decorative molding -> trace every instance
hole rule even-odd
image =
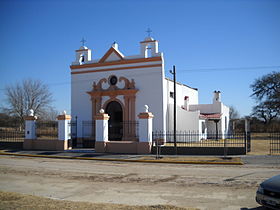
[[[162,57],[160,56],[156,57],[143,58],[131,59],[125,59],[118,61],[112,61],[104,63],[95,63],[79,65],[71,65],[70,68],[73,69],[90,68],[100,67],[116,65],[130,64],[137,63],[149,62],[158,61],[162,61]]]
[[[140,68],[145,68],[158,67],[162,67],[162,64],[154,64],[152,65],[135,66],[124,67],[116,68],[105,69],[95,70],[90,70],[75,72],[71,72],[71,74],[82,74],[86,73],[99,72],[114,71],[123,70],[135,69]]]
[[[94,119],[97,120],[109,120],[109,118],[110,118],[108,114],[104,113],[99,113],[95,115]]]
[[[138,116],[139,119],[150,119],[154,117],[154,115],[150,112],[142,112],[144,113],[140,113]]]
[[[71,120],[71,116],[69,115],[58,115],[57,118],[57,120]]]
[[[92,106],[92,116],[93,120],[96,119],[101,119],[98,112],[102,107],[105,111],[107,106],[110,102],[114,101],[118,102],[121,106],[123,111],[123,121],[135,121],[135,109],[136,93],[139,91],[135,87],[135,83],[134,78],[130,80],[124,77],[119,77],[118,80],[120,82],[124,82],[124,87],[120,88],[116,85],[111,85],[106,89],[102,88],[102,84],[108,81],[108,80],[112,75],[107,78],[103,78],[96,83],[95,81],[93,84],[92,91],[86,92],[91,96]],[[122,140],[134,140],[136,131],[133,127],[133,129],[124,131]],[[104,103],[102,103],[102,96],[109,96],[110,98]],[[124,103],[120,101],[117,97],[121,95],[124,99]]]
[[[156,40],[149,40],[145,41],[141,41],[140,43],[146,43],[159,42]]]
[[[29,121],[33,121],[37,120],[37,116],[26,116],[25,115],[24,120]]]

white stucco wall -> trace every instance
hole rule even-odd
[[[177,119],[176,123],[177,131],[193,131],[197,132],[201,131],[199,123],[199,118],[200,112],[198,111],[187,111],[183,109],[179,106],[177,106]],[[169,104],[168,107],[167,129],[168,131],[172,131],[174,129],[174,125],[173,116],[174,116],[173,111],[174,109],[173,104]]]
[[[184,100],[185,96],[188,96],[189,98],[189,104],[198,104],[198,90],[187,86],[179,83],[177,83],[176,86],[176,103],[179,107],[180,106],[184,105]],[[170,97],[170,92],[174,92],[174,84],[171,80],[166,78],[165,80],[166,84],[167,103],[169,104],[173,104],[174,103],[174,99]]]
[[[162,67],[151,67],[147,68],[140,68],[125,70],[95,72],[78,74],[72,74],[71,102],[72,116],[78,116],[78,137],[81,137],[82,133],[81,123],[85,120],[92,120],[92,103],[90,99],[90,95],[86,93],[92,90],[92,86],[93,82],[97,82],[104,78],[108,79],[111,75],[115,75],[117,77],[124,77],[130,80],[134,78],[135,84],[135,88],[139,90],[136,95],[136,104],[135,111],[136,109],[135,117],[136,121],[138,119],[137,115],[143,111],[143,107],[147,104],[149,107],[149,111],[153,113],[155,117],[153,123],[154,129],[159,130],[164,130],[165,126],[165,119],[164,119],[166,107],[164,100],[164,91],[163,85],[164,71]],[[108,96],[104,97],[103,96],[102,105],[110,98]],[[159,64],[158,60],[155,62],[150,62],[144,64],[146,65]],[[124,82],[118,82],[117,86],[121,88],[124,86]],[[124,104],[123,96],[116,97]],[[105,89],[110,86],[108,84],[104,84],[103,87]],[[84,69],[82,70],[94,70],[96,69]],[[122,65],[125,67],[126,65]]]

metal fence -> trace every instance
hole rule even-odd
[[[126,140],[134,140],[139,138],[139,122],[137,121],[124,121],[122,122],[123,130],[123,139]]]
[[[22,148],[22,147],[24,140],[25,137],[24,124],[23,124],[19,122],[8,122],[5,124],[0,126],[0,148],[3,149],[18,148]]]
[[[25,133],[24,131],[16,130],[4,130],[0,129],[0,142],[23,142],[25,137]]]
[[[95,147],[96,133],[96,125],[95,121],[82,121],[82,146],[85,148],[93,148]]]
[[[176,138],[177,146],[180,147],[224,147],[225,145],[229,147],[244,147],[245,143],[245,134],[243,133],[227,134],[223,134],[219,133],[218,135],[215,133],[209,133],[206,135],[201,133],[190,131],[179,131],[177,132],[176,133]],[[153,140],[160,139],[162,139],[165,143],[165,145],[170,145],[170,146],[174,145],[174,133],[172,132],[153,132]]]
[[[270,133],[270,154],[273,155],[280,155],[280,133]]]
[[[37,139],[58,139],[58,122],[56,121],[39,121],[37,122],[36,123],[36,133]]]
[[[202,133],[191,131],[177,131],[176,134],[176,143],[177,147],[175,149],[174,136],[174,132],[153,132],[153,151],[156,152],[156,145],[158,145],[158,142],[163,142],[163,146],[161,148],[163,154],[174,154],[174,151],[178,152],[178,154],[191,155],[228,155],[246,154],[247,150],[247,140],[248,138],[245,133],[224,134],[217,132],[204,134]]]

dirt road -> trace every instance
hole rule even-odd
[[[87,201],[97,203],[110,203],[136,205],[144,205],[167,204],[184,207],[196,207],[202,209],[211,209],[215,210],[220,209],[247,209],[258,207],[254,199],[256,189],[258,184],[265,179],[280,173],[280,165],[274,166],[253,165],[235,166],[191,165],[136,163],[127,163],[75,160],[51,159],[19,157],[0,156],[0,191],[16,192],[40,196],[76,201]]]

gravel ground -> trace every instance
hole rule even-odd
[[[95,203],[129,205],[147,206],[170,205],[181,207],[190,207],[194,208],[215,210],[224,209],[232,210],[241,209],[262,209],[255,201],[255,193],[259,183],[272,176],[280,173],[280,169],[279,164],[273,164],[270,159],[270,164],[265,164],[265,161],[260,164],[256,164],[258,160],[247,158],[251,164],[240,166],[187,165],[139,163],[107,162],[83,160],[75,160],[53,159],[1,156],[0,159],[0,190],[8,192],[15,192],[67,201],[81,201]]]

